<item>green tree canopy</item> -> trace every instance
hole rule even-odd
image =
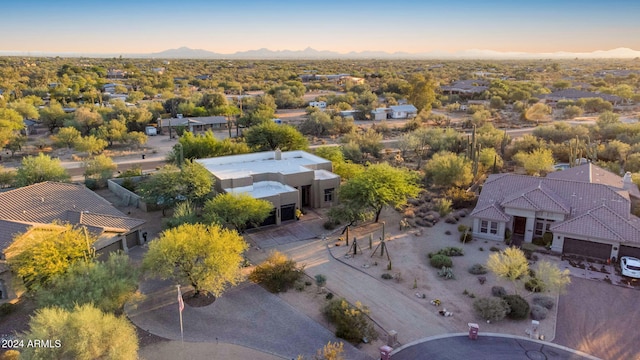
[[[451,186],[462,187],[469,185],[473,179],[473,175],[470,161],[466,160],[462,157],[451,152],[440,152],[435,154],[425,165],[425,174],[435,185],[449,187]]]
[[[66,272],[53,278],[49,284],[37,291],[35,298],[40,307],[54,306],[73,311],[74,305],[92,304],[101,310],[107,312],[114,312],[122,310],[125,302],[130,299],[137,287],[138,279],[138,270],[133,265],[126,254],[112,253],[105,262],[93,262],[77,261],[69,266]]]
[[[416,197],[419,191],[417,175],[404,169],[395,168],[386,163],[370,165],[365,171],[357,175],[341,186],[339,193],[340,199],[347,207],[351,207],[355,209],[368,209],[375,213],[375,220],[377,223],[381,211],[384,206],[397,206],[405,203],[408,197]]]
[[[16,186],[21,187],[46,181],[57,181],[64,182],[68,181],[70,177],[65,168],[61,166],[61,161],[58,159],[53,159],[47,155],[39,152],[38,156],[28,156],[23,159],[16,173]]]
[[[185,282],[194,287],[196,297],[204,290],[218,296],[229,286],[235,286],[241,279],[241,266],[243,259],[242,255],[248,246],[240,235],[234,230],[221,229],[218,225],[184,224],[175,228],[164,231],[157,240],[151,242],[143,261],[144,268],[164,279],[172,278],[181,283]]]
[[[431,110],[432,104],[436,100],[435,93],[436,84],[432,77],[428,74],[426,76],[419,74],[412,77],[410,81],[411,87],[408,97],[409,102],[415,106],[419,112]]]
[[[273,207],[269,201],[254,198],[250,195],[242,193],[238,194],[228,193],[222,193],[209,200],[205,203],[204,210],[205,216],[210,219],[221,224],[227,224],[233,226],[238,232],[242,233],[248,225],[258,226],[261,223],[268,217]]]
[[[84,227],[74,228],[70,225],[51,225],[46,227],[34,228],[23,234],[15,236],[12,243],[5,251],[8,263],[13,272],[21,279],[29,290],[34,290],[47,285],[57,276],[64,274],[72,264],[78,261],[89,261],[96,255],[92,246],[96,239]]]
[[[300,150],[305,150],[308,146],[308,141],[300,132],[293,127],[288,125],[279,125],[269,121],[252,127],[246,130],[244,134],[247,144],[253,149],[257,151],[267,151],[279,149],[283,151]]]
[[[134,360],[138,359],[138,342],[134,326],[124,317],[117,317],[113,314],[105,313],[89,304],[77,306],[71,311],[59,308],[46,308],[38,310],[29,322],[29,330],[25,335],[25,342],[36,340],[49,340],[53,342],[52,347],[25,347],[22,351],[20,358],[39,360],[58,359],[95,359]],[[61,346],[55,347],[57,340]]]
[[[513,160],[517,162],[519,166],[523,166],[528,175],[533,175],[540,176],[553,170],[554,161],[552,150],[539,148],[527,153],[523,152],[519,152],[513,156]]]
[[[117,164],[113,161],[111,157],[102,154],[95,157],[86,162],[84,175],[86,179],[91,179],[96,181],[98,186],[106,186],[107,180],[113,177],[113,173],[117,170]]]
[[[59,129],[58,133],[51,136],[56,145],[60,147],[67,146],[65,147],[69,148],[74,145],[75,142],[81,137],[81,133],[77,129],[73,127],[64,127]]]
[[[210,172],[199,164],[187,160],[181,169],[171,165],[165,166],[145,181],[140,183],[138,188],[138,192],[146,202],[158,205],[163,208],[172,208],[177,202],[188,200],[192,202],[201,204],[204,200],[213,190],[214,179]]]
[[[514,290],[517,295],[516,281],[528,275],[529,271],[528,261],[521,249],[510,247],[501,252],[492,253],[487,260],[487,268],[497,276],[511,281],[514,285]]]
[[[108,143],[104,140],[97,137],[93,135],[87,135],[89,136],[78,137],[74,143],[74,149],[79,152],[85,152],[91,156],[92,155],[100,153],[107,147]]]

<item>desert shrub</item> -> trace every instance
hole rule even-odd
[[[445,255],[437,254],[430,259],[430,263],[432,267],[440,269],[440,268],[445,267],[452,267],[452,262],[451,258]]]
[[[328,292],[325,297],[328,301],[329,300],[333,299],[334,295],[334,294],[329,292],[329,294]]]
[[[294,284],[294,288],[298,291],[304,291],[305,287],[305,283],[302,281],[296,281]]]
[[[312,282],[307,280],[306,282],[305,280],[305,286],[309,286],[312,285]]]
[[[332,220],[328,220],[323,223],[323,228],[326,230],[332,230],[336,228],[340,223],[336,221]]]
[[[507,295],[503,297],[509,306],[510,310],[508,314],[509,318],[516,320],[524,319],[528,317],[530,312],[530,306],[526,300],[519,295]]]
[[[463,189],[455,187],[452,187],[444,193],[446,197],[451,200],[453,207],[457,209],[464,208],[471,208],[475,206],[477,201],[477,195],[472,191],[467,191]]]
[[[542,237],[545,244],[544,246],[547,247],[551,245],[553,240],[553,233],[549,232],[545,232]]]
[[[4,303],[0,305],[0,317],[2,317],[8,315],[13,312],[14,308],[15,305],[11,303]]]
[[[555,304],[555,300],[551,297],[543,295],[534,295],[532,299],[532,303],[536,305],[539,305],[547,309],[552,309]]]
[[[282,292],[287,290],[293,286],[300,278],[302,274],[302,268],[298,268],[296,262],[279,252],[275,252],[263,263],[258,265],[249,276],[250,279],[255,282],[261,284],[269,291],[273,293]]]
[[[531,307],[531,311],[530,313],[531,319],[536,320],[543,320],[547,317],[548,311],[545,307],[538,305],[534,305]]]
[[[452,234],[450,230],[446,230],[445,233],[445,235],[451,235]]]
[[[453,272],[452,268],[443,266],[439,271],[438,269],[438,274],[439,276],[444,278],[447,280],[451,279],[455,279],[455,276]]]
[[[497,252],[501,251],[500,248],[493,246],[488,249],[493,252]]]
[[[533,277],[526,281],[524,285],[527,290],[531,292],[543,292],[545,289],[545,285],[543,281],[537,278]]]
[[[434,210],[438,212],[440,216],[444,216],[448,214],[452,211],[452,204],[451,200],[443,198],[439,198],[441,199],[437,199],[433,202],[434,206]]]
[[[381,278],[386,279],[384,280],[388,280],[393,279],[393,276],[391,274],[387,273],[383,273],[381,276]]]
[[[507,295],[507,293],[504,287],[500,286],[493,286],[491,290],[492,296],[499,297],[503,297]]]
[[[473,302],[473,307],[476,312],[482,319],[490,321],[497,321],[501,320],[505,318],[509,311],[509,306],[506,301],[500,298],[490,297],[485,297],[483,298],[479,298]]]
[[[322,274],[318,274],[316,275],[315,276],[315,281],[317,286],[319,287],[323,287],[326,283],[326,276]]]
[[[369,311],[367,307],[358,302],[353,306],[348,303],[345,299],[333,299],[325,307],[323,312],[329,321],[336,325],[336,336],[344,339],[353,343],[360,343],[364,337],[373,341],[377,338],[377,334],[367,315]]]
[[[463,250],[461,248],[453,247],[447,247],[442,249],[437,252],[428,254],[428,257],[431,258],[436,255],[443,255],[452,257],[457,256],[463,256],[464,254]]]
[[[479,275],[486,274],[488,271],[486,267],[484,265],[480,264],[473,264],[468,270],[468,272],[475,275]]]
[[[512,237],[512,233],[511,229],[507,228],[505,230],[504,236],[505,242],[508,246],[511,242]]]
[[[469,227],[463,224],[459,224],[457,228],[460,233],[462,233],[470,229],[469,228]]]
[[[471,232],[467,232],[465,233],[461,233],[460,236],[460,242],[467,243],[471,241],[472,241],[473,237]]]

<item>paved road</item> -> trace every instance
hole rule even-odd
[[[482,332],[477,340],[470,340],[467,335],[452,335],[423,342],[393,351],[392,360],[458,360],[462,359],[479,360],[586,360],[598,359],[588,355],[576,353],[572,350],[549,343],[531,340],[520,337],[483,335]]]

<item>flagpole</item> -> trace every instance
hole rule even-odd
[[[184,346],[183,326],[183,321],[182,312],[184,308],[184,305],[181,293],[180,286],[181,285],[177,285],[178,295],[179,312],[180,320],[181,342],[182,346]]]

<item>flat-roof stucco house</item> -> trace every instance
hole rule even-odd
[[[277,150],[272,151],[194,160],[212,173],[215,178],[215,187],[218,192],[235,193],[246,193],[256,198],[267,200],[273,204],[273,210],[271,215],[262,225],[279,224],[283,221],[295,219],[295,211],[304,207],[317,208],[329,207],[337,201],[336,190],[340,184],[340,177],[332,172],[332,163],[327,160],[303,151],[293,151],[283,152]]]
[[[474,238],[503,241],[507,228],[511,231],[514,241],[532,242],[533,238],[543,236],[545,232],[553,233],[552,251],[565,254],[576,254],[599,259],[619,258],[626,255],[640,257],[640,219],[631,213],[632,204],[640,200],[640,193],[637,186],[631,180],[630,174],[621,177],[590,163],[548,174],[545,178],[512,174],[498,174],[490,175],[483,187],[476,206],[472,213]]]

